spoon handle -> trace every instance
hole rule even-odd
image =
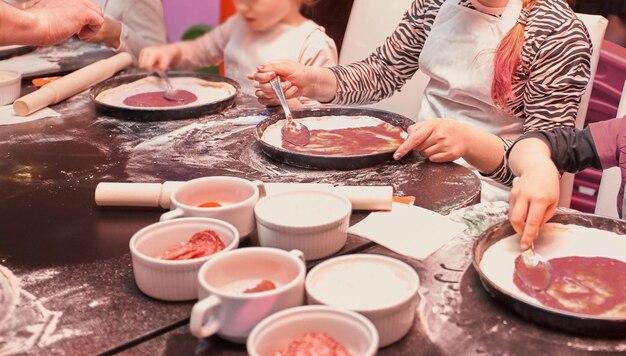
[[[164,71],[160,70],[155,70],[155,74],[156,73],[165,81],[167,88],[167,92],[173,92],[174,90],[174,89],[168,77]]]
[[[285,113],[285,115],[289,123],[291,123],[292,119],[292,115],[287,103],[282,87],[280,83],[280,79],[281,78],[277,77],[270,81],[270,84],[277,96]]]

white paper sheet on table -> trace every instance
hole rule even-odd
[[[37,55],[27,54],[28,55],[19,56],[4,60],[0,60],[0,70],[10,70],[19,72],[23,75],[32,75],[42,73],[47,73],[53,70],[60,69],[60,65],[55,62],[51,62]]]
[[[12,105],[6,105],[4,106],[0,106],[0,125],[7,125],[23,123],[40,119],[47,117],[57,117],[62,116],[54,110],[49,108],[45,108],[31,114],[27,116],[16,116]]]
[[[350,227],[348,231],[353,234],[360,236],[375,242],[397,253],[420,260],[426,258],[454,237],[467,228],[464,224],[454,222],[442,215],[426,209],[412,205],[393,203],[392,210],[388,212],[374,212],[358,223]]]

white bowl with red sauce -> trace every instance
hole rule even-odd
[[[378,332],[370,320],[357,313],[348,310],[319,305],[290,308],[274,314],[261,321],[251,332],[247,341],[247,351],[252,356],[260,356],[273,355],[282,350],[281,356],[291,347],[291,351],[308,351],[311,355],[324,354],[320,344],[337,352],[337,348],[341,348],[353,356],[371,356],[376,354],[379,344]],[[330,337],[331,344],[327,345]]]
[[[315,191],[291,191],[267,196],[259,201],[254,208],[258,239],[261,246],[280,248],[286,250],[298,249],[304,253],[306,260],[314,260],[327,257],[337,252],[345,245],[347,238],[349,221],[352,210],[351,202],[346,198],[335,193]]]
[[[233,225],[220,220],[208,218],[180,218],[168,221],[155,223],[141,229],[134,234],[129,243],[135,280],[138,287],[145,294],[156,299],[168,301],[181,301],[197,299],[198,295],[197,277],[200,266],[215,256],[237,248],[240,240],[239,232]],[[166,251],[190,240],[193,235],[206,230],[216,231],[223,243],[223,250],[204,256],[179,260],[168,260],[160,258]]]

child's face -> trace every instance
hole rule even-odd
[[[299,14],[299,9],[298,2],[294,0],[233,0],[237,11],[244,19],[251,30],[260,32],[267,30],[276,25],[287,21],[294,13]]]

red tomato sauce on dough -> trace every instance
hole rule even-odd
[[[300,147],[285,141],[282,142],[282,147],[287,150],[294,152],[304,153],[324,156],[337,155],[362,155],[383,152],[387,152],[395,150],[405,141],[401,135],[404,129],[386,123],[382,123],[376,126],[370,126],[327,130],[323,129],[316,129],[310,130],[310,141],[306,146]]]
[[[533,297],[546,306],[570,312],[597,316],[626,317],[626,263],[618,260],[604,257],[589,257],[571,256],[548,260],[553,268],[553,281],[547,290],[538,292],[524,286],[520,279],[514,274],[513,281],[516,286],[525,293]]]
[[[176,97],[183,99],[177,101],[165,99],[162,91],[149,92],[133,95],[126,98],[123,102],[126,105],[136,107],[174,107],[184,105],[195,102],[197,99],[197,95],[185,90],[177,90]]]

